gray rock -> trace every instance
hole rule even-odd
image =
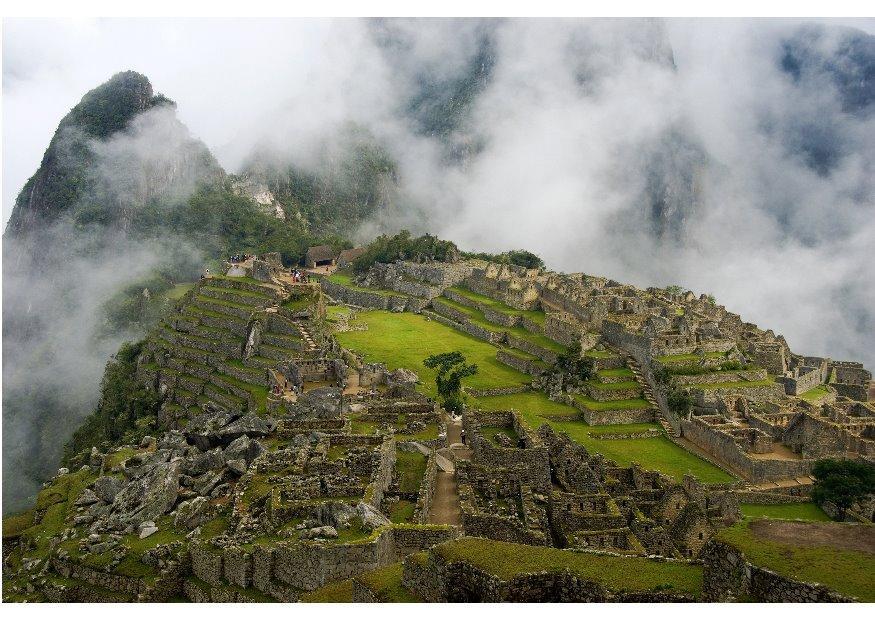
[[[225,459],[220,448],[216,449],[196,455],[185,467],[186,473],[192,476],[197,476],[212,470],[218,469],[224,466]]]
[[[321,526],[301,532],[300,537],[302,539],[325,538],[338,538],[338,531],[333,526]]]
[[[196,497],[194,499],[180,503],[177,509],[174,524],[177,528],[187,531],[193,530],[211,518],[211,508],[209,502],[206,497]]]
[[[243,475],[247,470],[247,464],[245,460],[241,459],[233,459],[226,462],[228,468],[233,472],[238,475]]]
[[[172,509],[176,501],[179,489],[179,480],[181,460],[168,463],[162,463],[154,467],[148,475],[132,481],[119,491],[112,502],[111,516],[122,524],[131,524],[154,519],[166,513]]]
[[[158,531],[157,527],[153,521],[145,521],[140,524],[139,529],[138,535],[140,539],[144,539]]]
[[[87,506],[99,502],[100,500],[93,490],[86,488],[80,496],[75,500],[74,504],[77,506]]]
[[[123,481],[117,478],[109,476],[104,476],[97,479],[92,486],[95,494],[100,500],[108,503],[112,503],[116,496],[123,486]]]
[[[247,465],[257,458],[265,450],[260,443],[244,435],[232,441],[224,451],[224,456],[226,460],[237,460],[241,459],[245,461]]]
[[[146,435],[142,439],[139,445],[140,448],[147,449],[151,447],[156,444],[156,440],[154,437]]]

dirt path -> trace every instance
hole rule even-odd
[[[436,472],[434,499],[428,515],[428,523],[433,524],[461,525],[461,514],[455,474],[441,471]]]

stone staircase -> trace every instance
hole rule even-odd
[[[653,408],[655,410],[656,420],[670,437],[680,437],[680,433],[671,425],[664,415],[656,400],[654,393],[649,383],[643,375],[640,364],[631,356],[626,356],[626,365],[632,370],[635,379],[642,388],[643,396]]]
[[[312,334],[302,320],[295,320],[293,322],[299,331],[306,346],[306,351],[314,351],[318,348]]]

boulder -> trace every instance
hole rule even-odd
[[[207,521],[211,518],[211,507],[206,497],[196,497],[194,499],[180,503],[177,509],[174,524],[177,528],[187,531],[193,530]]]
[[[360,518],[364,529],[368,531],[372,531],[380,527],[388,525],[391,523],[384,515],[376,510],[368,504],[364,502],[360,502],[356,507],[356,512]]]
[[[92,487],[97,497],[102,501],[108,503],[112,503],[116,496],[123,486],[123,482],[121,479],[109,476],[104,476],[99,478],[93,483]]]
[[[260,443],[244,435],[231,442],[224,451],[224,456],[226,460],[243,460],[247,465],[257,458],[265,450]]]
[[[140,539],[144,539],[158,531],[157,527],[153,521],[144,521],[139,525],[138,535]]]
[[[241,436],[256,437],[268,436],[274,429],[276,424],[273,420],[253,415],[233,416],[223,412],[197,416],[186,428],[185,433],[186,439],[201,450],[206,451],[218,446],[227,446]]]
[[[179,489],[179,480],[181,465],[180,459],[172,462],[157,465],[146,475],[138,479],[133,480],[123,487],[114,498],[111,509],[111,516],[121,524],[131,525],[154,519],[170,511],[176,502]]]
[[[247,465],[245,460],[241,459],[234,459],[227,461],[226,465],[234,474],[239,475],[243,475],[247,470]]]
[[[77,506],[87,506],[99,502],[100,500],[93,490],[87,487],[80,496],[75,500],[74,504]]]
[[[338,531],[332,526],[322,526],[307,530],[301,532],[300,537],[302,539],[325,538],[338,538]]]
[[[220,448],[215,449],[195,455],[186,465],[185,469],[186,473],[192,476],[197,476],[212,470],[221,469],[225,463],[225,459]]]

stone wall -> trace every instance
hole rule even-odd
[[[403,565],[403,585],[427,602],[678,602],[695,600],[690,596],[651,591],[612,593],[601,584],[586,580],[567,571],[560,570],[523,574],[504,580],[466,562],[447,562],[436,553],[430,553],[424,557],[418,554],[407,558]]]
[[[769,459],[754,459],[742,450],[731,436],[711,428],[704,422],[693,418],[681,421],[682,433],[684,437],[721,461],[729,464],[734,471],[739,472],[748,480],[755,483],[806,476],[810,473],[814,463],[812,459],[787,460]]]
[[[654,421],[654,410],[651,408],[627,409],[621,409],[601,411],[588,409],[585,406],[575,402],[575,405],[580,409],[583,418],[589,426],[595,426],[621,424],[627,424],[648,423]]]
[[[711,601],[753,600],[757,602],[853,602],[853,599],[832,591],[822,585],[805,583],[787,578],[767,569],[755,566],[748,562],[742,552],[730,545],[717,541],[711,541],[705,547],[702,554],[704,569],[703,600]]]

